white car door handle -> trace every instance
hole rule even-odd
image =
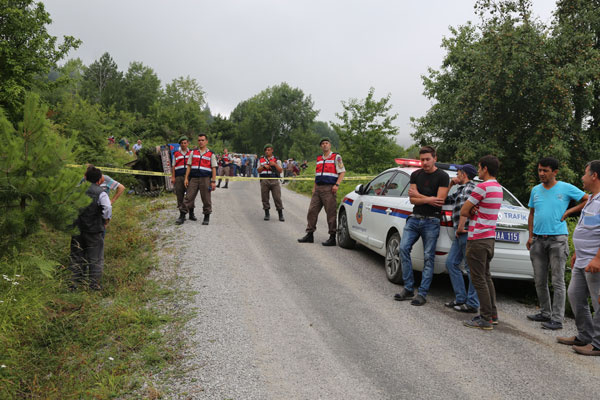
[[[387,208],[385,211],[388,216],[392,211],[391,208]]]

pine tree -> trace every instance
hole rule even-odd
[[[66,139],[56,132],[46,117],[47,109],[35,94],[28,94],[25,100],[23,121],[15,128],[9,121],[4,112],[0,109],[0,190],[0,255],[9,247],[16,246],[21,238],[31,234],[39,228],[41,221],[57,229],[68,230],[76,217],[79,208],[86,205],[89,200],[83,193],[83,188],[76,188],[81,178],[81,170],[66,167],[73,159],[73,139]]]

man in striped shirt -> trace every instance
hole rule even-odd
[[[496,224],[503,197],[503,191],[501,185],[495,180],[499,167],[499,160],[494,156],[488,155],[481,158],[478,165],[478,176],[483,182],[478,184],[461,209],[461,216],[470,217],[468,238],[466,251],[467,263],[470,269],[472,282],[476,290],[480,303],[480,314],[471,320],[463,322],[465,326],[487,330],[493,329],[493,324],[497,324],[497,315],[495,290],[490,271],[490,263],[494,255],[495,235]],[[459,226],[460,231],[464,226]]]

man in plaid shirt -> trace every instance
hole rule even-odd
[[[454,185],[459,185],[454,193],[447,195],[446,204],[453,204],[453,210],[452,218],[456,237],[453,242],[447,258],[446,265],[451,281],[455,295],[455,300],[445,303],[445,306],[462,312],[475,313],[479,307],[479,300],[475,289],[472,284],[468,267],[465,262],[465,269],[469,279],[468,292],[465,288],[465,284],[462,271],[459,267],[465,257],[468,232],[468,221],[465,217],[460,217],[460,211],[463,205],[468,198],[475,187],[475,183],[471,180],[478,174],[476,168],[470,164],[466,164],[458,166],[457,176],[452,179],[450,183],[450,188]],[[458,229],[459,223],[461,218],[466,220],[464,227],[460,232]]]

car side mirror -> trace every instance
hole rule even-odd
[[[363,184],[358,184],[360,185],[357,185],[355,189],[355,193],[359,194],[360,195],[362,194],[363,190]]]

